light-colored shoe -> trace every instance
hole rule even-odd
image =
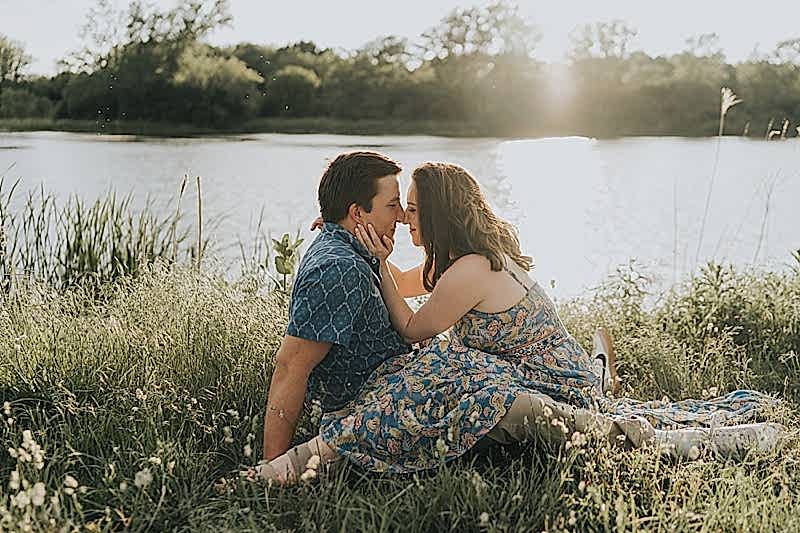
[[[777,447],[782,437],[786,434],[786,430],[782,425],[775,423],[754,423],[713,428],[685,428],[674,430],[656,430],[656,443],[663,454],[676,458],[695,460],[700,457],[702,451],[706,451],[724,459],[742,460],[750,453],[768,453]]]
[[[786,433],[786,427],[776,423],[754,423],[709,429],[709,448],[716,454],[726,458],[743,459],[749,452],[764,453],[772,451],[778,444],[780,440]]]
[[[615,353],[612,338],[604,328],[598,328],[595,332],[593,338],[593,346],[592,359],[601,379],[602,392],[605,393],[609,391],[615,394],[618,392],[620,381],[616,371],[616,364]]]

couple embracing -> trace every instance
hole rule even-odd
[[[493,212],[471,173],[451,163],[425,163],[413,170],[404,209],[400,196],[398,163],[374,151],[342,154],[330,163],[320,181],[318,193],[322,229],[302,259],[293,288],[287,332],[278,350],[265,413],[264,460],[250,475],[282,483],[296,482],[306,470],[344,458],[367,470],[400,473],[429,469],[461,456],[485,439],[507,444],[537,438],[559,442],[577,433],[592,433],[614,445],[633,447],[652,446],[671,456],[694,458],[705,447],[725,456],[738,456],[752,449],[774,448],[782,429],[778,424],[753,423],[761,410],[776,401],[756,391],[737,391],[708,401],[652,402],[610,398],[604,394],[616,381],[609,337],[598,334],[592,356],[564,328],[552,301],[529,275],[534,260],[521,251],[515,228]],[[407,224],[414,245],[424,249],[424,263],[405,272],[390,262],[397,222]],[[305,400],[319,401],[323,413],[318,437],[289,449]],[[416,311],[407,304],[406,298],[431,295]]]

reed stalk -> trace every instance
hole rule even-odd
[[[725,117],[729,109],[741,102],[741,101],[730,88],[724,87],[721,90],[721,97],[719,127],[714,161],[702,219],[701,224],[696,252],[694,266],[696,267],[699,257],[702,245],[707,218],[710,207],[711,198],[719,161],[722,137],[724,133],[724,129]]]

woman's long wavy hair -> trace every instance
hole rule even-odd
[[[499,271],[504,268],[507,256],[526,271],[533,267],[533,258],[522,254],[516,230],[511,224],[497,216],[491,209],[474,177],[462,167],[454,164],[427,162],[414,170],[412,176],[417,188],[417,206],[419,218],[419,233],[426,252],[426,259],[423,271],[423,283],[426,289],[431,291],[444,272],[460,257],[474,253],[486,257],[490,262],[492,271]]]

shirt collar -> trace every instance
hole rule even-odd
[[[379,271],[379,262],[377,258],[370,254],[368,250],[360,243],[356,237],[339,224],[331,222],[324,222],[322,232],[350,245],[358,255],[364,259],[377,274]]]

